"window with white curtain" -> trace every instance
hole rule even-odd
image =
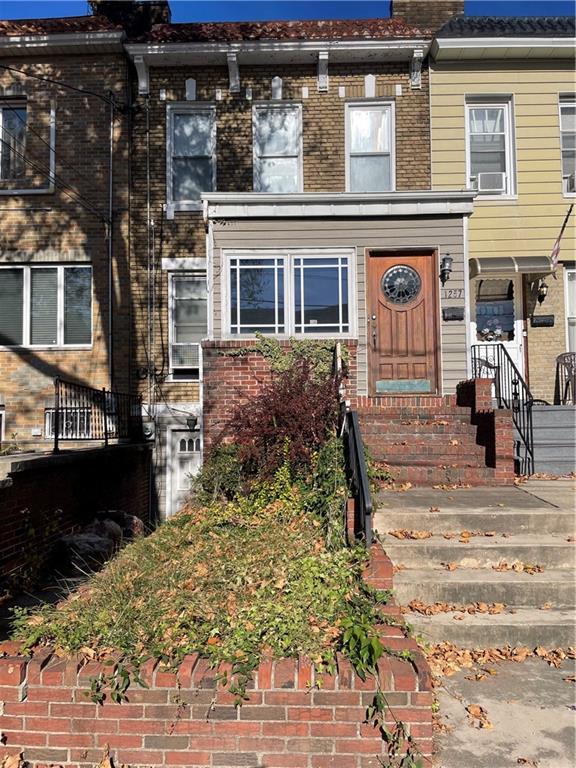
[[[211,105],[195,105],[168,106],[168,146],[167,150],[168,166],[168,202],[184,208],[187,204],[199,205],[202,193],[216,190],[216,109]]]
[[[0,101],[0,179],[12,179],[20,177],[24,174],[26,147],[25,149],[27,112],[26,103],[20,100]]]
[[[86,266],[47,266],[13,266],[0,268],[0,346],[87,346],[92,344],[92,269]]]
[[[292,193],[302,191],[302,117],[300,105],[267,103],[254,106],[253,117],[254,188],[255,192],[282,193]]]
[[[514,171],[512,157],[513,140],[512,135],[511,104],[507,101],[491,103],[473,100],[466,105],[467,153],[468,181],[470,187],[482,194],[499,195],[511,195],[514,191]]]
[[[347,104],[347,192],[373,192],[392,191],[395,186],[394,147],[394,107],[392,103]]]
[[[576,96],[570,97],[562,97],[560,101],[560,121],[563,187],[564,192],[571,194],[576,193]]]

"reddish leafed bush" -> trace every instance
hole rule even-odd
[[[318,378],[307,361],[302,361],[285,371],[279,372],[257,397],[238,408],[232,419],[234,442],[239,446],[241,463],[251,473],[269,477],[287,458],[291,467],[296,469],[308,466],[312,455],[336,430],[338,421],[338,391],[339,383],[334,377]]]

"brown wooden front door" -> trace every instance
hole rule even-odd
[[[412,252],[383,253],[376,251],[369,253],[367,266],[368,288],[368,330],[370,394],[436,393],[438,389],[438,374],[437,363],[439,351],[438,324],[438,277],[436,273],[436,255],[432,253]]]

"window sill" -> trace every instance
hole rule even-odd
[[[93,344],[85,345],[24,345],[20,344],[18,345],[0,345],[0,351],[28,350],[33,351],[84,351],[93,349]]]
[[[518,201],[519,198],[517,194],[511,195],[506,194],[498,195],[490,195],[478,194],[474,202],[475,205],[482,202],[491,202],[491,203],[499,201],[500,202],[513,202]]]
[[[267,334],[261,334],[266,338],[275,339],[281,341],[289,341],[293,339],[303,340],[307,339],[312,340],[358,340],[358,335],[353,333],[341,334],[333,333],[299,334],[295,333],[287,334]],[[219,341],[257,341],[259,337],[254,334],[235,334],[223,333],[219,339],[212,339],[216,343]]]
[[[202,201],[190,201],[170,202],[170,201],[164,204],[164,209],[167,219],[172,219],[175,213],[182,212],[202,212],[203,208]]]
[[[200,379],[176,379],[169,376],[164,380],[164,384],[196,384],[200,385],[204,382]]]

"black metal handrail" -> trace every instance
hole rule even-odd
[[[572,352],[559,355],[556,360],[556,383],[555,404],[564,405],[576,405],[576,353]]]
[[[344,414],[343,433],[347,475],[350,489],[355,501],[355,511],[354,530],[356,538],[362,539],[367,547],[373,543],[373,507],[364,448],[360,430],[358,415],[356,411],[349,410]]]
[[[503,344],[472,345],[472,373],[474,378],[490,378],[494,380],[494,395],[498,408],[511,409],[513,422],[519,439],[519,443],[517,452],[519,467],[519,474],[524,475],[531,475],[534,471],[533,429],[532,414],[534,399],[520,372]]]
[[[142,397],[103,389],[97,389],[56,378],[54,382],[55,390],[55,403],[53,409],[46,409],[46,434],[54,436],[54,453],[58,453],[60,441],[77,441],[92,440],[103,441],[107,446],[110,440],[125,440],[136,441],[142,439]]]

